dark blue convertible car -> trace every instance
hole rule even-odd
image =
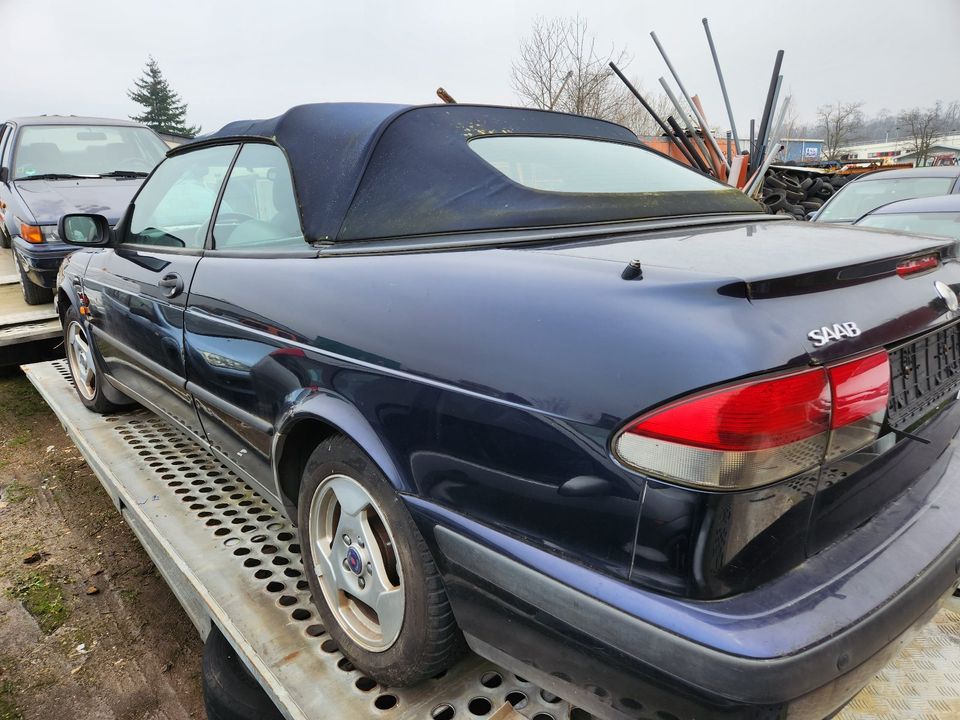
[[[301,105],[271,120],[232,123],[204,140],[173,150],[151,174],[114,230],[98,215],[67,215],[60,219],[60,237],[80,247],[62,266],[57,298],[71,370],[82,402],[101,413],[133,400],[159,413],[210,450],[296,520],[312,592],[327,629],[349,659],[385,685],[413,683],[443,671],[466,646],[603,718],[825,718],[857,692],[953,589],[960,571],[960,469],[952,451],[960,420],[960,265],[953,241],[797,223],[768,215],[743,195],[647,149],[623,126],[561,114],[494,106]]]

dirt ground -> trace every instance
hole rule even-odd
[[[169,720],[204,719],[200,681],[201,643],[198,634],[154,567],[47,406],[18,369],[0,369],[0,720]]]

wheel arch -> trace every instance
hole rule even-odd
[[[310,456],[317,446],[332,435],[344,435],[364,451],[380,469],[394,488],[402,492],[413,488],[409,478],[402,473],[382,439],[358,409],[340,396],[318,393],[299,403],[287,412],[278,424],[273,443],[272,461],[275,481],[279,496],[289,517],[296,523],[298,496],[303,470]]]

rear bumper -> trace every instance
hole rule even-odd
[[[16,260],[23,269],[28,278],[35,284],[47,288],[55,288],[57,284],[57,273],[62,260],[77,248],[60,242],[46,242],[37,244],[29,243],[18,236],[14,236],[12,244]]]
[[[953,444],[930,470],[936,482],[917,482],[918,499],[908,491],[863,528],[782,577],[755,590],[719,601],[696,602],[654,594],[583,568],[413,497],[407,501],[422,527],[432,535],[457,618],[477,651],[599,714],[644,715],[657,710],[681,717],[757,718],[762,717],[823,718],[851,698],[899,648],[915,627],[929,619],[957,582],[960,564],[960,462],[952,455]],[[889,538],[864,556],[856,536],[893,518],[901,522]],[[904,507],[921,508],[904,520]]]

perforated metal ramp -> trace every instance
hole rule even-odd
[[[561,720],[570,716],[570,705],[547,694],[548,702],[535,686],[472,655],[440,677],[410,689],[384,689],[352,667],[319,623],[303,573],[296,532],[289,521],[209,453],[145,410],[100,417],[86,410],[78,400],[64,360],[24,366],[24,371],[57,415],[71,437],[203,636],[208,632],[210,620],[217,624],[289,720],[315,720],[468,718],[487,717],[510,696],[517,711],[529,718]]]
[[[470,656],[444,675],[412,689],[382,688],[351,666],[318,622],[303,574],[296,533],[290,522],[211,455],[145,410],[100,417],[87,411],[77,399],[64,360],[24,366],[27,375],[53,409],[203,636],[216,622],[289,720],[380,718],[387,720],[487,718],[507,700],[525,717],[537,720],[586,720],[589,715],[476,656]],[[840,716],[844,720],[933,720],[960,719],[960,604],[943,610]]]

